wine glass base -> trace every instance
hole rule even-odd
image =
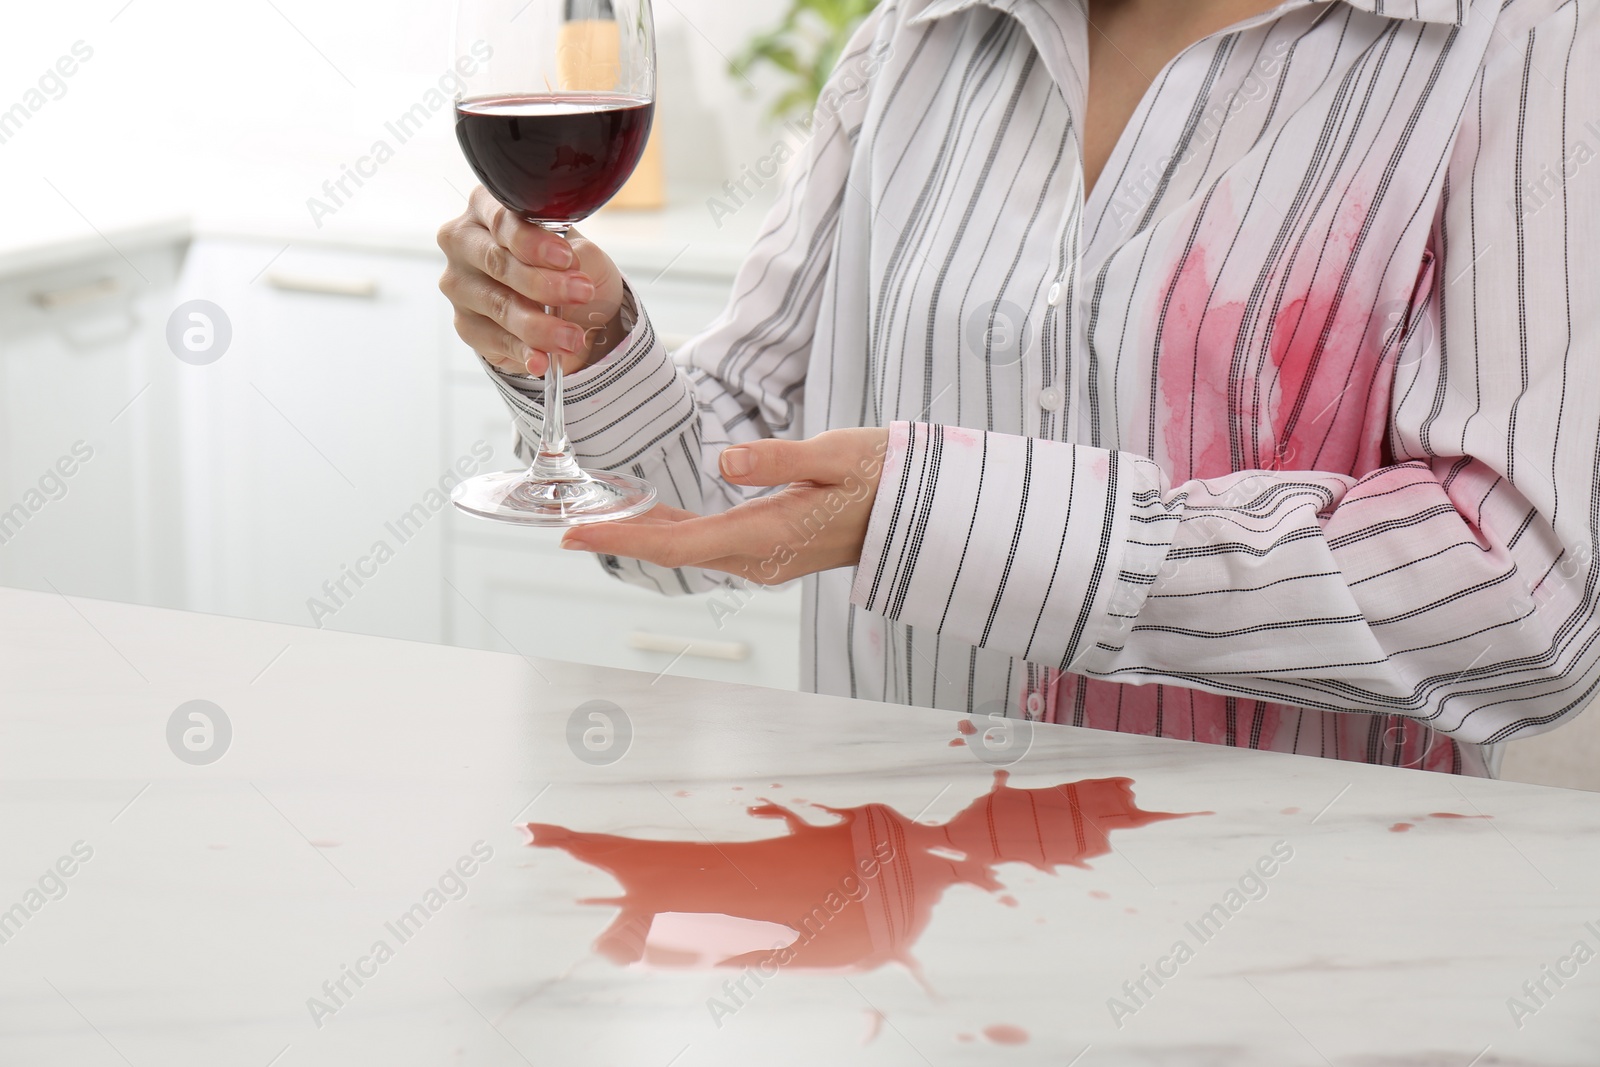
[[[628,518],[642,514],[655,505],[656,489],[648,483],[630,476],[604,471],[583,471],[581,480],[543,481],[532,478],[526,469],[479,475],[457,485],[451,494],[454,507],[474,516],[495,521],[538,527],[559,528]]]

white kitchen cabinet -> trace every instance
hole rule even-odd
[[[419,640],[440,640],[442,534],[436,504],[440,469],[440,352],[445,343],[435,256],[202,238],[194,246],[182,276],[178,301],[205,299],[221,308],[232,330],[231,346],[220,358],[184,378],[182,433],[189,520],[191,606],[198,610]]]
[[[165,348],[164,331],[182,246],[168,234],[112,246],[96,241],[0,279],[0,584],[99,598],[168,605],[182,603],[181,550],[175,539],[180,508],[172,471],[176,448],[171,429],[173,384],[180,366]]]
[[[678,674],[794,688],[798,681],[798,590],[763,592],[720,625],[704,597],[669,598],[616,581],[592,558],[559,551],[556,534],[484,522],[454,512],[444,501],[459,474],[516,466],[509,415],[475,358],[453,333],[448,304],[436,289],[442,259],[431,254],[204,238],[194,244],[173,303],[204,299],[222,308],[232,335],[227,352],[213,364],[182,367],[178,426],[185,501],[188,606],[205,611]],[[730,278],[628,269],[661,334],[674,340],[700,328],[722,309]]]
[[[560,550],[554,532],[527,530],[519,546],[502,537],[462,540],[451,553],[451,643],[646,671],[792,689],[798,688],[798,643],[799,587],[759,591],[739,597],[748,603],[740,610],[714,613],[712,600],[706,596],[670,597],[620,582],[605,573],[594,559]]]

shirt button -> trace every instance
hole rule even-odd
[[[1041,389],[1038,399],[1038,403],[1042,409],[1053,412],[1061,410],[1064,400],[1062,392],[1059,388],[1052,386]]]
[[[1058,281],[1051,285],[1047,295],[1047,302],[1052,307],[1058,306],[1061,301],[1063,290],[1062,284]]]
[[[1042,713],[1044,706],[1044,702],[1043,695],[1036,691],[1028,694],[1026,701],[1026,707],[1028,714],[1031,718],[1036,718]]]

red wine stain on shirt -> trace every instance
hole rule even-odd
[[[1009,894],[999,896],[998,901],[1001,905],[1014,908],[1019,906],[1018,900],[1013,896]]]
[[[994,1044],[1014,1045],[1026,1043],[1029,1039],[1027,1031],[1020,1027],[1008,1024],[994,1024],[984,1028],[982,1034]]]
[[[681,798],[687,798],[692,795],[689,791],[680,789],[675,792],[674,796]]]
[[[974,1034],[962,1032],[956,1035],[956,1041],[964,1043],[971,1043],[974,1039]]]
[[[1105,900],[1110,899],[1110,895],[1108,892],[1101,890],[1091,890],[1088,895],[1094,899]]]
[[[960,719],[957,723],[957,729],[960,734],[967,736],[971,736],[977,733],[977,726],[969,719]]]
[[[1372,238],[1373,189],[1358,179],[1308,221],[1294,252],[1277,259],[1268,274],[1233,253],[1239,220],[1232,206],[1246,194],[1223,179],[1187,222],[1170,215],[1162,224],[1190,229],[1175,256],[1159,266],[1165,286],[1140,325],[1139,347],[1154,354],[1153,366],[1130,390],[1145,399],[1133,405],[1118,445],[1159,463],[1174,489],[1190,479],[1211,479],[1246,470],[1335,472],[1365,479],[1344,494],[1342,504],[1379,496],[1401,513],[1420,514],[1435,505],[1455,506],[1468,522],[1494,487],[1492,470],[1480,482],[1477,464],[1443,485],[1420,463],[1394,467],[1386,446],[1394,368],[1394,331],[1409,300],[1415,304],[1433,284],[1434,260],[1425,255],[1412,278],[1387,261],[1386,242]],[[1298,722],[1298,712],[1283,704],[1250,702],[1168,685],[1128,686],[1104,679],[1057,673],[1050,676],[1045,721],[1267,749]],[[1453,742],[1403,717],[1394,717],[1397,763],[1422,769],[1448,770],[1460,754]],[[1330,540],[1371,523],[1370,509],[1340,507],[1323,531]]]
[[[1401,833],[1406,832],[1413,828],[1414,824],[1409,822],[1397,822],[1389,827],[1389,831],[1395,833]]]
[[[1207,244],[1201,243],[1188,247],[1170,277],[1164,304],[1158,371],[1160,392],[1167,417],[1161,431],[1163,455],[1151,458],[1164,459],[1173,486],[1196,477],[1213,477],[1231,471],[1228,428],[1234,343],[1243,320],[1243,306],[1237,302],[1211,306],[1215,283],[1208,268]]]
[[[948,743],[948,747],[964,747],[966,743],[963,739],[958,737],[949,741]]]
[[[1290,815],[1299,814],[1301,808],[1292,806],[1281,809],[1281,814]]]
[[[1381,262],[1370,266],[1361,254],[1368,196],[1347,188],[1318,245],[1319,255],[1292,257],[1285,273],[1271,278],[1264,292],[1253,294],[1240,289],[1251,276],[1226,260],[1235,223],[1223,197],[1210,201],[1201,227],[1169,270],[1165,298],[1160,305],[1157,381],[1166,417],[1161,427],[1138,426],[1147,448],[1153,429],[1159,429],[1157,461],[1164,464],[1173,484],[1251,469],[1321,470],[1360,475],[1381,467],[1393,362],[1385,358],[1390,322],[1375,321],[1373,288]],[[1398,289],[1386,294],[1402,300],[1412,293]]]
[[[581,862],[609,873],[622,887],[618,896],[579,901],[619,909],[594,944],[595,952],[620,965],[703,966],[869,970],[893,961],[917,970],[909,950],[930,922],[934,906],[950,886],[965,884],[1000,893],[995,867],[1003,863],[1024,863],[1049,874],[1064,866],[1088,869],[1088,860],[1110,852],[1109,833],[1196,814],[1142,811],[1135,802],[1131,779],[1117,776],[1021,790],[1008,785],[1008,772],[999,770],[990,789],[945,823],[920,823],[879,802],[841,809],[815,805],[836,818],[827,825],[812,825],[787,808],[767,800],[748,809],[752,817],[782,820],[785,833],[757,841],[654,840],[582,831],[545,823],[526,824],[530,846],[561,849]]]

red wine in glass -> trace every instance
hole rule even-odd
[[[656,81],[653,21],[650,0],[457,0],[457,55],[477,57],[470,83],[456,98],[456,131],[461,150],[482,184],[509,212],[562,236],[619,192],[641,158],[653,119]],[[553,528],[643,515],[653,505],[657,492],[646,480],[619,471],[582,469],[565,427],[563,371],[559,360],[549,359],[544,373],[537,444],[527,469],[484,473],[458,484],[451,494],[455,508],[484,519]],[[582,323],[585,329],[610,327],[612,323]],[[546,314],[559,317],[561,309],[545,307]]]
[[[653,101],[607,94],[563,93],[546,95],[500,96],[466,100],[457,105],[456,134],[463,153],[486,188],[503,204],[525,218],[543,222],[574,223],[585,218],[609,201],[628,179],[640,159],[653,120]]]

